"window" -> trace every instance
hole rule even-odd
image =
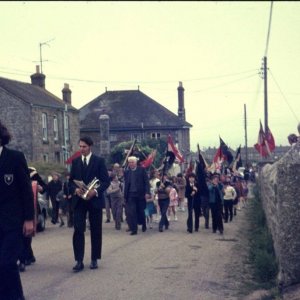
[[[60,152],[55,152],[55,162],[60,163]]]
[[[154,139],[159,139],[160,137],[160,133],[158,132],[153,132],[155,133],[151,133],[151,138]]]
[[[110,141],[112,142],[116,142],[117,140],[117,135],[115,134],[110,134]]]
[[[65,141],[69,141],[70,139],[69,124],[69,116],[67,115],[65,115],[64,120],[64,127]]]
[[[47,141],[48,139],[48,132],[47,119],[47,115],[46,113],[42,113],[42,137],[43,141]]]
[[[58,141],[58,123],[57,116],[54,115],[53,120],[53,127],[54,137],[54,141]]]

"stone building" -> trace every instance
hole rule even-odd
[[[9,129],[13,137],[9,146],[24,152],[26,158],[30,161],[39,161],[63,163],[70,154],[77,150],[79,135],[79,111],[71,105],[71,91],[67,83],[62,90],[62,99],[60,99],[45,89],[45,75],[39,72],[39,67],[37,66],[36,73],[31,76],[31,84],[0,77],[0,119]]]
[[[121,142],[135,140],[140,141],[144,139],[162,139],[167,141],[167,135],[170,134],[185,158],[190,154],[190,129],[192,125],[186,121],[185,115],[184,98],[184,89],[181,82],[179,82],[178,93],[178,116],[139,90],[107,91],[90,102],[81,108],[79,113],[80,123],[80,135],[88,134],[93,138],[95,145],[94,150],[98,155],[101,147],[100,138],[100,124],[102,120],[109,124],[109,133],[110,149]]]

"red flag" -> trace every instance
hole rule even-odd
[[[273,152],[275,149],[275,141],[271,131],[267,125],[267,127],[265,131],[266,142],[268,143],[269,148],[270,152]]]
[[[65,164],[71,164],[73,160],[81,155],[81,154],[80,150],[76,152],[70,157],[65,161]]]
[[[144,167],[142,168],[146,168],[150,166],[151,166],[155,158],[157,150],[152,150],[152,151],[145,160],[140,163],[140,166]]]
[[[183,156],[175,145],[174,145],[171,135],[168,135],[168,139],[167,141],[168,147],[168,151],[173,152],[175,156],[176,160],[177,160],[181,163],[185,162],[184,161],[184,160]]]
[[[218,163],[222,161],[223,161],[223,157],[221,147],[219,147],[214,157],[213,161],[214,163]]]
[[[268,144],[266,140],[266,136],[264,131],[263,128],[261,121],[260,123],[260,128],[258,136],[258,140],[256,144],[254,145],[255,149],[259,152],[262,157],[266,157],[270,154],[270,150]]]

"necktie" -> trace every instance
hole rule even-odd
[[[87,170],[87,161],[85,156],[83,162],[82,177],[84,181],[86,180]]]
[[[84,163],[83,161],[84,169],[88,168],[87,167],[87,161],[85,156],[84,158]]]

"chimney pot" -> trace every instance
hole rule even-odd
[[[64,88],[62,90],[62,98],[65,103],[71,105],[71,95],[72,91],[70,90],[69,85],[68,83],[64,83]]]
[[[36,73],[31,75],[30,78],[31,76],[31,84],[37,86],[41,87],[45,89],[45,78],[46,76],[44,74],[40,73],[39,67],[40,66],[36,65]]]

